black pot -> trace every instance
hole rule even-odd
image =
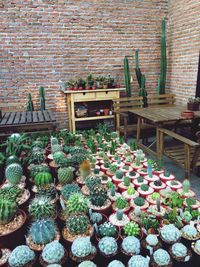
[[[190,110],[195,111],[199,110],[199,103],[194,102],[196,103],[192,103],[188,102],[187,105],[187,109]]]

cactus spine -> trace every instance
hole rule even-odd
[[[161,44],[161,55],[160,72],[160,76],[158,82],[158,93],[161,94],[165,94],[166,76],[167,66],[166,49],[166,23],[164,18],[162,21]]]
[[[41,110],[45,110],[45,91],[43,86],[40,86],[39,90],[39,94],[40,108]]]
[[[27,109],[27,111],[33,111],[34,109],[32,98],[31,93],[29,93],[28,96]]]
[[[124,75],[125,79],[126,91],[126,95],[127,97],[131,97],[131,80],[129,66],[128,58],[125,56],[124,61]]]

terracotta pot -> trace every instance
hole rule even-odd
[[[109,114],[109,109],[105,109],[103,110],[104,112],[104,116],[108,116]]]

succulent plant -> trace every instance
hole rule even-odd
[[[54,185],[50,185],[46,187],[39,187],[37,192],[36,196],[44,196],[51,199],[52,200],[56,198],[57,194],[56,190]]]
[[[12,220],[15,215],[17,211],[17,206],[16,202],[12,201],[9,199],[5,199],[1,198],[0,201],[0,224],[6,224],[10,221]]]
[[[80,153],[76,153],[78,154],[73,154],[71,158],[71,161],[72,165],[78,165],[82,163],[83,161],[87,159],[87,153],[84,154]]]
[[[116,200],[115,205],[117,209],[124,209],[128,206],[128,202],[125,198],[121,197],[118,197]]]
[[[55,208],[54,204],[52,204],[50,199],[48,197],[42,196],[37,196],[39,197],[35,197],[29,205],[29,212],[30,216],[36,220],[45,219],[51,218],[55,216]]]
[[[55,137],[51,137],[51,147],[55,145],[58,145],[59,143],[57,138]]]
[[[184,193],[188,193],[190,189],[190,181],[186,179],[185,179],[182,184],[183,186],[183,191]]]
[[[149,234],[148,236],[147,234],[146,241],[149,246],[156,246],[158,244],[158,240],[157,236],[153,234]]]
[[[113,260],[113,261],[109,263],[107,267],[125,267],[125,266],[121,261],[117,260]]]
[[[117,252],[118,248],[116,240],[112,237],[104,237],[99,241],[98,245],[100,252],[106,255],[107,256],[111,255],[115,255]]]
[[[29,247],[25,245],[20,245],[22,246],[17,246],[12,252],[8,260],[9,264],[10,267],[21,267],[25,266],[30,263],[35,259],[35,255],[34,251],[32,251]]]
[[[127,236],[129,237],[124,238],[122,244],[122,249],[127,253],[132,255],[136,255],[140,253],[140,243],[139,239],[135,238],[137,237],[131,236]]]
[[[9,199],[10,201],[17,202],[20,197],[22,196],[23,190],[16,185],[12,186],[7,186],[0,189],[0,200],[1,198],[5,199]]]
[[[63,245],[62,245],[57,241],[53,241],[49,243],[44,247],[44,248],[41,255],[42,255],[42,258],[46,263],[51,264],[56,263],[60,263],[63,258],[65,254],[65,251]]]
[[[119,170],[117,170],[115,174],[116,178],[118,179],[122,179],[124,175],[123,171]]]
[[[34,243],[38,244],[39,245],[44,245],[52,241],[56,237],[57,231],[56,225],[52,219],[41,219],[43,220],[38,220],[35,222],[33,222],[30,228],[29,233]]]
[[[132,256],[128,262],[128,267],[149,267],[149,262],[148,258],[146,258],[140,255],[135,255],[133,256]]]
[[[93,224],[102,222],[103,218],[102,214],[97,212],[93,212],[95,213],[91,213],[90,218],[90,219]]]
[[[137,182],[139,183],[143,183],[144,182],[144,178],[141,176],[137,178]]]
[[[164,225],[166,226],[162,227],[160,232],[161,236],[164,240],[165,241],[171,243],[171,242],[175,242],[180,238],[181,234],[179,230],[172,224],[168,224],[170,225]]]
[[[130,186],[130,178],[126,176],[125,178],[124,176],[124,181],[123,181],[125,186],[127,187]]]
[[[141,197],[136,197],[134,200],[134,204],[141,207],[142,206],[145,204],[145,199]]]
[[[90,191],[94,191],[93,190],[96,186],[100,186],[101,184],[101,179],[100,181],[99,177],[95,176],[88,176],[85,181],[86,186],[87,186]]]
[[[127,190],[127,194],[130,195],[130,196],[135,194],[135,190],[134,187],[130,186],[129,186]]]
[[[73,193],[77,193],[81,192],[81,191],[80,187],[76,184],[67,184],[65,185],[64,185],[61,191],[61,194],[64,199],[65,200],[67,201],[71,195],[75,194]]]
[[[161,180],[155,180],[153,183],[154,185],[158,187],[162,186],[162,184]]]
[[[6,166],[11,165],[9,164],[15,163],[20,164],[20,160],[17,156],[13,155],[9,156],[6,160]]]
[[[137,174],[136,173],[135,171],[131,171],[130,173],[129,171],[129,176],[133,177]]]
[[[88,256],[88,255],[96,253],[96,248],[92,245],[89,237],[79,237],[75,239],[72,244],[71,249],[72,254],[76,257],[80,257],[82,258]]]
[[[119,210],[121,209],[117,210],[116,215],[117,220],[120,221],[123,219],[124,214],[123,210]]]
[[[177,257],[185,257],[187,254],[187,250],[186,246],[181,243],[176,243],[174,244],[173,244],[171,248],[173,255],[175,255]]]
[[[149,190],[149,186],[145,184],[142,184],[140,187],[141,190],[146,192],[147,191]]]
[[[37,174],[34,179],[35,185],[38,187],[43,187],[49,185],[51,182],[52,184],[53,179],[51,173],[47,172],[41,172]]]
[[[104,206],[106,202],[108,199],[107,190],[105,188],[98,186],[94,187],[93,189],[90,193],[90,200],[93,206],[94,205],[100,207]]]
[[[186,210],[185,212],[184,210],[183,217],[186,222],[190,222],[192,219],[192,214],[188,211]]]
[[[57,152],[59,152],[63,150],[63,149],[62,145],[58,144],[56,144],[52,146],[51,149],[51,153],[54,154]]]
[[[40,164],[43,162],[44,162],[44,157],[45,159],[44,155],[44,151],[40,149],[35,149],[35,151],[33,150],[30,156],[30,158],[29,163]]]
[[[140,228],[138,224],[135,222],[131,222],[127,223],[124,227],[124,232],[126,236],[138,236],[140,232]]]
[[[98,266],[91,261],[85,261],[81,262],[78,266],[79,267],[96,267]]]
[[[34,178],[38,173],[45,172],[50,172],[50,170],[48,166],[46,165],[33,165],[32,167],[31,165],[30,176]]]
[[[98,231],[100,236],[103,237],[107,236],[111,237],[115,237],[117,233],[117,229],[116,228],[113,224],[109,222],[104,222],[106,223],[101,224],[99,227]]]
[[[67,160],[65,153],[61,151],[56,151],[58,152],[53,153],[53,158],[54,162],[58,165],[63,165],[64,160],[66,159]]]
[[[85,233],[87,230],[89,226],[89,221],[88,217],[84,214],[73,214],[69,216],[66,222],[66,226],[68,230],[72,235],[76,235]]]
[[[88,212],[88,199],[80,193],[74,193],[76,194],[72,194],[69,198],[67,202],[67,209],[69,213],[77,213],[81,212],[86,213]]]
[[[109,169],[111,173],[115,173],[117,170],[118,169],[117,164],[111,164],[109,168]]]
[[[151,196],[153,200],[156,200],[160,198],[160,194],[158,192],[154,192]]]
[[[182,233],[187,236],[193,238],[191,237],[196,237],[197,233],[197,229],[192,225],[185,225],[181,230]]]
[[[62,168],[59,168],[58,171],[58,180],[61,185],[68,184],[72,182],[74,177],[73,169],[69,167],[68,168],[66,167]]]
[[[6,167],[5,174],[6,178],[9,182],[10,184],[15,185],[19,183],[23,174],[23,170],[20,164],[16,163],[13,163],[11,164]]]
[[[153,258],[155,262],[158,266],[167,266],[170,262],[170,256],[168,252],[166,250],[162,249],[160,249],[156,250],[153,254]]]

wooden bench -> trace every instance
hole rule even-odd
[[[176,133],[170,130],[161,128],[158,128],[158,158],[160,158],[164,155],[168,156],[170,158],[178,164],[182,166],[184,168],[185,172],[185,178],[190,179],[191,173],[191,171],[194,171],[195,167],[199,167],[200,165],[200,143],[195,142]],[[164,141],[164,137],[166,136],[170,137],[174,139],[179,142],[178,143],[177,145],[167,146],[165,148]]]
[[[11,133],[18,132],[29,132],[52,131],[56,129],[56,121],[55,116],[53,112],[49,110],[45,110],[43,111],[37,110],[39,111],[26,111],[10,112],[6,112],[2,114],[2,118],[0,118],[0,134],[1,136],[5,136]]]
[[[164,106],[168,106],[170,107],[175,105],[175,95],[173,94],[165,94],[161,95],[155,94],[151,94],[153,95],[149,95],[147,98],[148,107],[158,107],[164,105]]]

